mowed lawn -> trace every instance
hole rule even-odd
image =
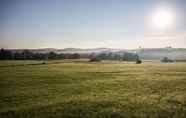
[[[24,118],[71,118],[186,118],[186,63],[171,63],[147,62],[140,64],[117,62],[110,61],[92,63],[90,62],[67,62],[51,64],[26,65],[32,63],[42,63],[35,61],[0,61],[0,118],[17,118],[15,117]]]

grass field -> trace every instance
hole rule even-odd
[[[42,63],[37,61],[0,61],[0,118],[14,118],[18,117],[23,118],[80,118],[186,118],[186,63],[171,63],[147,62],[140,64],[117,62],[99,62],[95,63],[76,61],[78,62],[66,62],[53,64],[33,65],[26,65],[29,64]]]

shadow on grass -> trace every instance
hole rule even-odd
[[[41,106],[29,108],[13,110],[5,112],[1,112],[0,115],[1,118],[185,118],[186,116],[186,106],[178,106],[162,108],[157,106],[158,105],[151,105],[143,103],[134,103],[120,104],[119,102],[103,101],[70,101],[72,102],[67,102],[49,105],[45,106]]]

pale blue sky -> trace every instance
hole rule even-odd
[[[186,8],[186,0],[0,0],[0,47],[5,48],[65,48],[69,47],[80,48],[94,48],[99,47],[122,48],[138,48],[139,46],[146,47],[164,47],[168,46],[179,47],[186,47],[186,18],[185,14]],[[151,22],[151,18],[158,7],[166,9],[171,9],[171,13],[174,17],[174,21],[170,27],[166,29],[156,29]]]

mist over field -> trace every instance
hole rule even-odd
[[[160,60],[164,58],[165,57],[172,58],[170,59],[185,60],[186,58],[186,48],[174,48],[168,47],[166,48],[147,48],[129,49],[123,49],[105,48],[90,48],[88,49],[74,48],[56,49],[52,48],[34,49],[26,49],[28,50],[34,53],[45,53],[54,52],[59,54],[62,53],[69,53],[73,54],[74,53],[85,54],[98,53],[96,54],[105,53],[109,53],[118,54],[122,55],[123,53],[128,52],[134,53],[139,55],[141,59],[148,60]],[[14,52],[21,52],[25,50],[25,49],[8,49]]]

